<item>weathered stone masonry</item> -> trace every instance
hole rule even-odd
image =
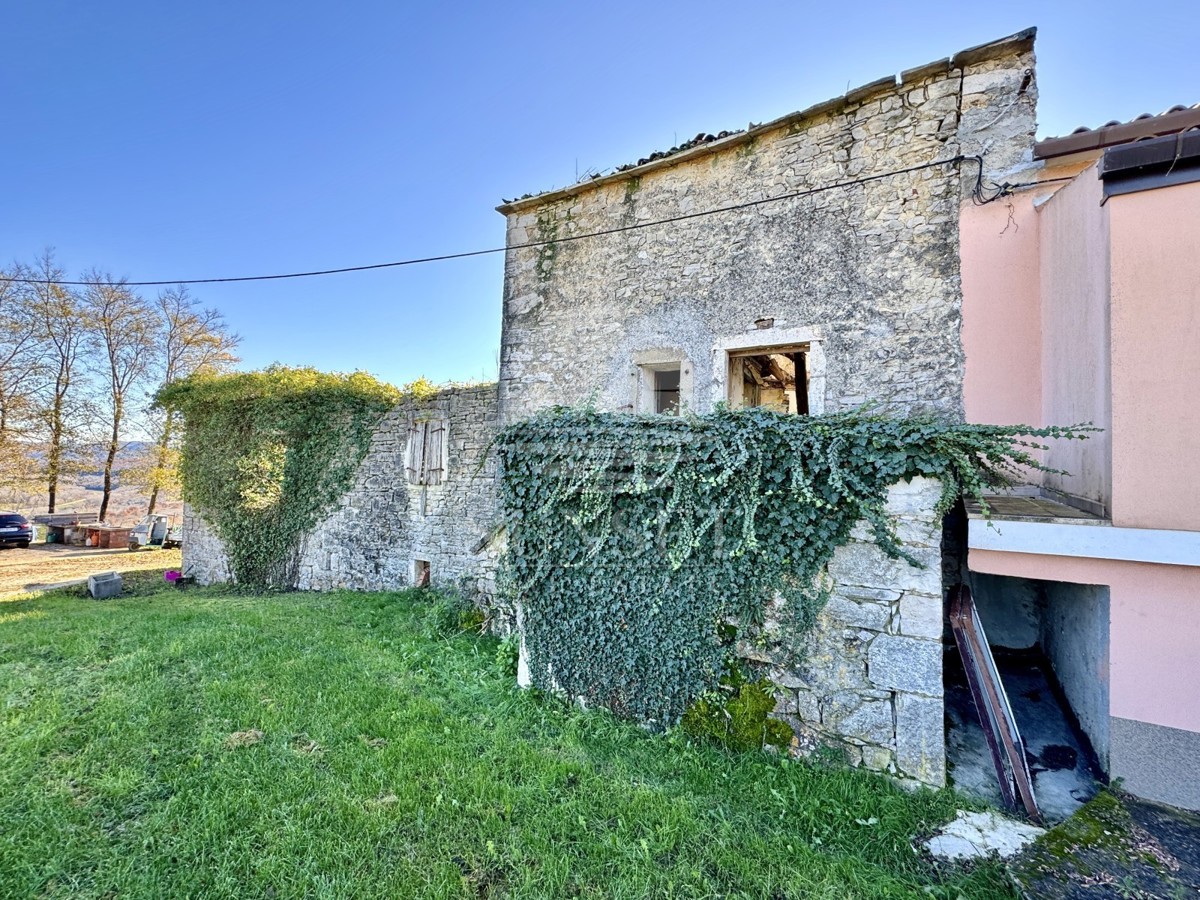
[[[945,760],[943,730],[942,636],[943,626],[940,562],[941,519],[933,514],[940,492],[939,483],[920,478],[891,487],[887,503],[907,551],[926,566],[922,569],[888,557],[870,540],[869,525],[859,522],[847,544],[837,549],[827,568],[832,593],[805,645],[798,661],[770,636],[778,631],[769,618],[763,639],[743,641],[737,651],[745,658],[770,666],[769,677],[778,686],[776,715],[794,728],[804,748],[830,744],[842,748],[851,763],[931,785],[945,784]]]
[[[447,583],[469,580],[468,589],[490,596],[494,591],[491,581],[497,549],[486,540],[496,519],[495,459],[484,459],[498,421],[495,384],[478,387],[449,389],[428,400],[405,402],[387,414],[376,429],[368,453],[359,468],[352,488],[302,542],[296,587],[307,590],[351,589],[380,591],[412,585],[414,559],[430,562],[432,580]],[[415,421],[423,417],[446,423],[446,471],[440,485],[410,484],[406,463],[407,446]],[[202,583],[226,581],[231,577],[220,541],[194,512],[189,509],[185,518],[184,569]]]
[[[958,210],[978,171],[972,160],[896,175],[886,173],[983,152],[987,179],[1006,179],[1031,156],[1036,92],[1031,35],[1024,35],[905,73],[776,122],[606,177],[504,206],[510,246],[636,225],[882,175],[877,180],[742,209],[582,240],[508,251],[506,261],[500,396],[505,419],[518,418],[547,405],[590,400],[608,409],[634,409],[630,363],[641,351],[673,351],[690,366],[693,391],[683,402],[702,412],[724,397],[724,359],[717,349],[721,340],[751,331],[756,319],[773,318],[776,332],[800,331],[822,350],[825,368],[816,407],[835,412],[873,399],[904,411],[931,410],[962,414]]]
[[[900,412],[936,411],[961,417],[963,356],[960,336],[959,207],[970,199],[978,168],[973,161],[927,164],[982,154],[985,182],[1019,181],[1032,160],[1036,96],[1032,33],[1023,33],[875,83],[801,113],[579,185],[503,205],[507,230],[500,382],[498,386],[448,391],[424,406],[404,405],[385,417],[351,490],[303,542],[297,587],[385,589],[411,585],[414,559],[428,560],[434,581],[467,578],[488,595],[498,546],[486,540],[496,520],[493,462],[478,467],[495,428],[549,406],[589,401],[610,410],[645,410],[646,371],[675,362],[681,403],[702,412],[729,398],[730,354],[747,347],[803,346],[807,353],[807,403],[811,412],[844,410],[872,400]],[[833,594],[799,658],[782,648],[770,616],[763,633],[738,650],[766,667],[779,689],[776,714],[793,726],[803,746],[839,745],[852,763],[935,786],[945,782],[941,657],[943,622],[938,485],[919,479],[889,491],[889,510],[900,519],[900,539],[925,568],[886,558],[861,524],[827,567]],[[450,436],[445,484],[410,485],[404,456],[414,414],[445,416]],[[226,580],[229,571],[219,542],[190,510],[186,517],[185,568],[201,582]],[[658,225],[657,220],[744,203],[746,208]],[[562,242],[562,238],[644,224],[615,235]],[[810,194],[758,204],[796,191]]]
[[[592,181],[501,206],[508,229],[500,388],[502,418],[510,422],[549,405],[591,401],[606,409],[646,411],[644,369],[677,362],[681,403],[700,412],[732,397],[731,354],[742,348],[802,346],[808,349],[808,408],[814,412],[845,410],[872,401],[904,413],[931,411],[962,416],[963,355],[960,335],[959,208],[970,199],[980,167],[973,161],[927,164],[981,154],[985,183],[1015,180],[1032,161],[1036,97],[1032,33],[1026,33],[866,86],[846,96],[751,130]],[[942,670],[941,523],[934,514],[937,486],[920,480],[893,488],[889,506],[902,517],[901,537],[924,569],[886,558],[860,527],[828,566],[835,590],[799,661],[770,640],[742,644],[742,653],[768,665],[778,686],[777,715],[790,723],[805,745],[841,745],[852,763],[936,786],[945,782]],[[522,248],[518,245],[645,225],[600,237]],[[656,224],[697,212],[737,206],[736,210]]]

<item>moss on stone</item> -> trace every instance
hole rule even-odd
[[[793,735],[791,730],[785,723],[769,717],[775,706],[775,686],[768,680],[747,681],[735,670],[721,682],[726,696],[724,700],[717,696],[708,696],[700,699],[685,712],[681,722],[682,729],[689,734],[710,740],[733,751],[761,750],[766,747],[782,748],[787,746]]]
[[[1178,863],[1156,838],[1133,817],[1121,795],[1113,791],[1103,791],[1071,817],[1048,831],[1011,866],[1012,876],[1030,896],[1092,896],[1087,891],[1124,884],[1133,891],[1129,896],[1175,896],[1175,890],[1184,886],[1179,879]]]

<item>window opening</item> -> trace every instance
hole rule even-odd
[[[680,410],[681,390],[681,372],[679,368],[657,370],[653,372],[654,408],[655,413],[661,414],[678,415]]]
[[[413,559],[413,587],[422,588],[430,586],[431,572],[430,562],[426,560]]]
[[[730,404],[734,407],[762,407],[785,413],[809,415],[807,353],[805,348],[782,347],[773,349],[767,348],[731,354],[729,380]]]
[[[692,401],[693,377],[691,363],[680,350],[667,348],[641,351],[634,353],[630,373],[632,379],[630,408],[645,414],[679,415]]]

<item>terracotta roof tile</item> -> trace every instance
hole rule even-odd
[[[1096,128],[1081,126],[1066,136],[1046,138],[1036,144],[1034,151],[1035,158],[1042,159],[1101,149],[1110,146],[1200,128],[1200,102],[1191,106],[1178,104],[1158,114],[1143,113],[1126,122],[1112,120]]]

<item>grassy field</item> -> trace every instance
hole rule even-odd
[[[129,580],[135,595],[104,603],[89,602],[77,588],[0,603],[0,897],[399,897],[754,897],[758,898],[1011,897],[1001,870],[990,863],[972,871],[935,868],[912,848],[912,840],[953,816],[957,799],[948,792],[907,793],[876,776],[756,754],[730,755],[675,735],[655,736],[599,712],[585,713],[516,689],[496,659],[494,639],[441,635],[430,627],[431,594],[225,595],[213,589],[165,590],[153,572]]]
[[[182,551],[145,548],[136,551],[120,550],[96,550],[66,545],[37,543],[28,548],[0,548],[0,600],[9,595],[22,593],[42,587],[85,578],[90,575],[108,571],[124,572],[144,569],[148,566],[180,568]]]

